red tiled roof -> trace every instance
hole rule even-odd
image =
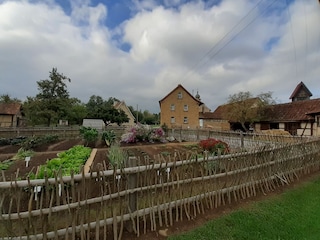
[[[18,114],[20,110],[22,105],[19,103],[0,103],[0,114],[5,115],[14,115]]]
[[[312,95],[312,94],[308,88],[307,88],[303,82],[300,82],[296,87],[292,94],[291,95],[289,99],[291,99],[295,97],[301,89],[304,89],[307,93],[309,96],[310,98]]]
[[[278,104],[270,106],[266,109],[266,121],[277,122],[285,122],[300,121],[312,119],[312,115],[318,113],[320,113],[320,99],[311,99],[313,100],[296,101],[288,103],[282,104]]]
[[[265,109],[265,117],[262,121],[273,122],[287,122],[306,121],[310,119],[313,119],[312,115],[320,113],[320,98],[318,99],[307,100],[301,101],[296,101],[288,103],[281,104],[277,104],[269,106]],[[224,105],[220,105],[214,112],[210,113],[202,113],[199,118],[208,119],[221,119],[229,120],[231,119],[226,119],[227,113],[232,104],[226,104]]]
[[[204,119],[218,119],[222,120],[222,119],[226,120],[226,116],[228,116],[228,111],[229,113],[230,108],[234,107],[235,104],[238,104],[236,103],[231,103],[227,104],[221,105],[216,108],[214,112],[206,113],[201,114],[203,115],[199,115]],[[249,98],[251,99],[244,100],[246,105],[251,106],[255,105],[259,99],[260,98]],[[230,120],[229,118],[228,120]]]

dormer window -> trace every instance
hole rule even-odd
[[[178,99],[182,99],[182,92],[178,92]]]

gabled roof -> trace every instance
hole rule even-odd
[[[0,114],[5,115],[14,115],[18,114],[21,109],[21,106],[23,106],[19,103],[0,103]]]
[[[200,117],[204,119],[208,119],[225,120],[232,120],[230,119],[226,119],[226,115],[227,116],[230,109],[240,102],[236,102],[238,103],[230,103],[221,105],[216,108],[214,112],[206,113],[201,114]],[[258,98],[248,98],[250,99],[244,100],[249,106],[254,107],[260,99]]]
[[[204,103],[202,102],[198,99],[193,96],[180,84],[177,84],[179,85],[170,92],[163,98],[159,101],[159,104],[161,104],[161,102],[162,102],[176,90],[179,88],[180,88],[186,92],[193,100],[194,98],[194,101],[198,102],[199,106],[200,105]]]
[[[128,111],[131,116],[132,119],[136,119],[135,118],[133,114],[129,108],[125,103],[124,101],[115,101],[114,104],[114,108],[118,110],[118,108],[119,110],[121,106],[124,106]]]
[[[289,99],[292,99],[297,96],[298,93],[303,90],[307,93],[310,98],[312,95],[312,93],[310,91],[302,81],[301,81],[296,87],[291,95]]]
[[[316,99],[308,100],[301,101],[297,101],[283,104],[278,104],[267,107],[266,112],[265,110],[266,117],[266,121],[275,122],[286,122],[303,121],[307,120],[312,119],[312,115],[319,113],[320,113],[320,98]]]

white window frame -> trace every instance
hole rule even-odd
[[[183,95],[182,97],[182,92],[178,92],[178,99],[182,99]]]
[[[186,103],[184,106],[184,111],[187,112],[188,110],[188,105]]]
[[[171,117],[171,121],[170,119],[171,124],[174,124],[175,122],[175,117]]]
[[[183,122],[185,124],[189,123],[188,122],[188,117],[184,117]]]
[[[171,111],[175,111],[175,105],[173,104],[172,103],[170,107]]]

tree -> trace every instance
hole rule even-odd
[[[250,124],[256,121],[263,119],[264,115],[264,111],[267,106],[275,103],[275,101],[272,97],[272,93],[270,92],[260,94],[255,97],[248,91],[246,92],[240,92],[236,94],[230,95],[228,99],[228,103],[226,106],[227,109],[225,118],[233,122],[237,122],[241,124],[242,128],[246,131],[249,131],[246,124],[248,123]]]
[[[1,95],[0,96],[0,103],[14,103],[18,102],[16,103],[21,103],[21,100],[20,100],[16,98],[10,98],[12,97],[8,94],[3,94]]]
[[[34,97],[28,97],[26,104],[28,108],[27,112],[33,116],[29,116],[29,119],[36,119],[42,123],[44,122],[48,127],[53,121],[57,121],[62,118],[66,118],[70,109],[71,103],[69,97],[69,93],[67,89],[66,81],[71,83],[71,80],[67,77],[62,74],[57,72],[57,68],[53,68],[49,75],[49,79],[37,81],[39,93]]]
[[[67,119],[69,120],[69,124],[74,124],[81,125],[83,120],[87,115],[88,114],[87,110],[86,105],[76,98],[72,98],[68,101],[70,101],[70,105],[71,107],[69,112],[68,110],[68,114]]]
[[[93,95],[92,95],[86,105],[87,111],[88,112],[87,117],[90,118],[95,118],[102,119],[106,126],[112,123],[116,123],[119,125],[130,120],[124,111],[120,109],[120,110],[115,109],[113,105],[115,101],[119,101],[115,98],[112,98],[112,97],[107,100],[103,100],[103,98],[99,96]]]

